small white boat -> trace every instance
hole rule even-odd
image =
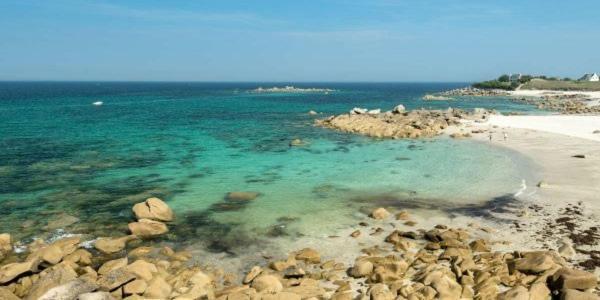
[[[103,103],[102,101],[98,101],[91,103],[96,106],[100,106],[104,104]]]

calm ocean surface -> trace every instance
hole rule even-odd
[[[32,83],[2,82],[0,88],[0,232],[9,232],[21,238],[48,237],[59,233],[91,233],[95,235],[120,235],[126,233],[132,205],[150,196],[157,196],[167,201],[177,214],[177,219],[166,239],[177,241],[203,241],[211,249],[222,250],[259,238],[304,236],[330,233],[354,221],[357,212],[384,202],[407,206],[455,207],[480,202],[516,192],[527,175],[527,160],[509,151],[479,142],[441,138],[412,141],[376,140],[313,127],[314,118],[306,113],[311,109],[322,113],[321,117],[347,111],[356,106],[388,110],[401,103],[408,108],[492,108],[502,111],[536,112],[533,107],[514,103],[502,98],[465,98],[453,101],[421,101],[423,94],[464,86],[464,83],[343,83],[305,83],[293,85],[302,88],[328,88],[335,92],[285,93],[252,93],[256,87],[286,86],[280,83]],[[228,204],[223,198],[229,191],[254,191],[262,194],[256,199],[244,204]],[[307,146],[290,148],[289,143],[294,137],[307,141]],[[66,227],[59,224],[75,216],[79,221]],[[103,106],[91,105],[102,100]]]

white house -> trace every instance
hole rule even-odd
[[[582,78],[578,79],[581,81],[585,81],[596,82],[600,81],[600,78],[598,74],[596,73],[592,73],[590,74],[585,74]]]

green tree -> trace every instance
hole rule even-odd
[[[508,82],[510,80],[509,75],[505,74],[501,75],[498,79],[499,82]]]
[[[526,83],[530,81],[533,77],[530,75],[523,75],[519,81],[521,83]]]

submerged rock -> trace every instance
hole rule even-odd
[[[370,216],[374,219],[382,220],[387,218],[391,215],[390,214],[385,208],[380,208],[382,207],[375,209],[371,212]]]
[[[239,192],[228,192],[225,197],[225,200],[230,201],[250,201],[255,199],[261,195],[259,192],[245,191],[246,192],[243,191]]]
[[[80,219],[76,217],[66,214],[61,214],[53,220],[49,222],[48,223],[44,228],[46,230],[51,230],[62,229],[67,227],[80,221]]]
[[[441,96],[428,94],[424,96],[423,95],[422,99],[428,101],[443,101],[452,100],[452,98],[444,96]]]
[[[306,145],[306,141],[305,143],[302,139],[297,138],[295,139],[294,139],[289,142],[289,146],[292,147],[301,147]]]

